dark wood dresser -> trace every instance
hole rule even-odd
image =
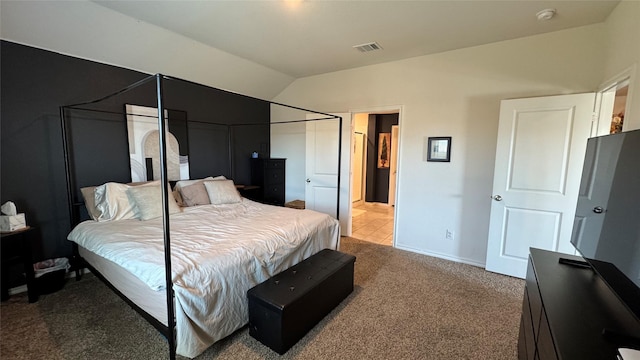
[[[255,196],[254,200],[273,205],[283,206],[285,202],[285,165],[286,159],[274,158],[251,158],[251,185],[256,185],[261,187],[254,192]]]
[[[528,265],[518,345],[518,356],[520,360],[529,359],[561,359],[568,360],[581,359],[616,360],[617,348],[625,346],[629,342],[621,337],[603,335],[604,328],[616,333],[634,336],[640,336],[640,323],[603,281],[590,267],[577,266],[560,262],[561,258],[579,262],[583,259],[573,256],[531,248]]]

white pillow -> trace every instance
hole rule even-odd
[[[181,192],[182,187],[190,186],[199,182],[210,180],[226,180],[225,176],[220,176],[212,177],[210,176],[203,179],[187,180],[181,180],[176,183],[174,187],[174,196],[179,206],[189,206],[186,205]]]
[[[135,217],[145,221],[162,216],[163,211],[161,186],[157,185],[153,186],[143,186],[131,187],[126,190],[134,209]],[[170,215],[181,211],[175,200],[171,191],[168,191],[168,207],[169,213]]]
[[[204,184],[208,194],[211,204],[215,205],[237,203],[242,202],[241,197],[236,188],[232,180],[216,180],[214,181],[205,181]]]
[[[126,190],[132,187],[144,187],[148,186],[159,185],[159,181],[154,181],[135,186],[112,182],[106,183],[95,188],[94,194],[95,198],[95,205],[96,209],[99,213],[97,221],[106,221],[132,219],[136,217],[133,205],[130,201]]]

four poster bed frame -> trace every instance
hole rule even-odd
[[[143,79],[123,89],[96,100],[60,107],[60,113],[63,141],[64,159],[66,174],[67,195],[69,215],[71,220],[71,230],[82,221],[87,219],[83,212],[84,202],[79,194],[79,185],[88,185],[78,183],[74,153],[82,150],[74,149],[70,120],[72,119],[71,112],[78,110],[99,114],[124,115],[126,114],[112,111],[95,109],[106,100],[112,101],[116,97],[146,84],[149,86],[154,84],[156,101],[159,136],[160,183],[162,192],[162,223],[164,239],[164,273],[166,296],[167,323],[166,325],[132,301],[93,266],[79,255],[77,243],[73,243],[74,255],[80,263],[76,267],[76,275],[79,279],[81,267],[86,267],[101,280],[161,333],[165,336],[168,342],[170,359],[176,359],[176,327],[175,296],[172,279],[171,235],[170,231],[171,223],[169,215],[169,196],[170,186],[167,173],[167,131],[164,113],[165,108],[164,89],[166,81],[180,81],[183,85],[206,86],[188,81],[157,74]],[[273,102],[269,102],[270,106],[275,105],[295,110],[321,115],[322,118],[310,120],[297,120],[274,122],[278,124],[300,122],[326,120],[337,120],[339,124],[338,129],[338,161],[337,178],[336,217],[339,218],[340,188],[340,160],[342,136],[342,117]],[[258,125],[270,127],[272,123],[218,124],[207,121],[207,124],[226,126],[228,135],[228,145],[230,174],[234,173],[233,152],[233,142],[230,129],[236,126]],[[197,121],[187,120],[187,129],[189,124]],[[122,121],[127,122],[126,116],[122,116]]]

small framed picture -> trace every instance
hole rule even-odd
[[[432,162],[450,162],[451,144],[451,137],[428,137],[427,152],[427,161]]]
[[[378,152],[378,168],[389,168],[390,150],[391,149],[390,144],[391,136],[390,138],[391,133],[379,133]]]

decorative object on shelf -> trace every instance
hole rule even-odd
[[[451,137],[428,137],[427,148],[427,161],[432,162],[450,162],[451,144]]]
[[[251,156],[253,158],[258,158],[258,154],[259,155],[257,151],[254,151]]]
[[[379,133],[378,154],[378,168],[389,168],[390,158],[390,133]]]
[[[615,114],[613,115],[610,128],[610,134],[614,134],[617,133],[622,132],[623,125],[624,121],[624,113],[620,112],[622,113]]]
[[[26,228],[26,222],[24,213],[17,213],[16,207],[14,203],[9,200],[0,207],[0,210],[4,214],[0,216],[0,231],[5,232],[10,232]]]

